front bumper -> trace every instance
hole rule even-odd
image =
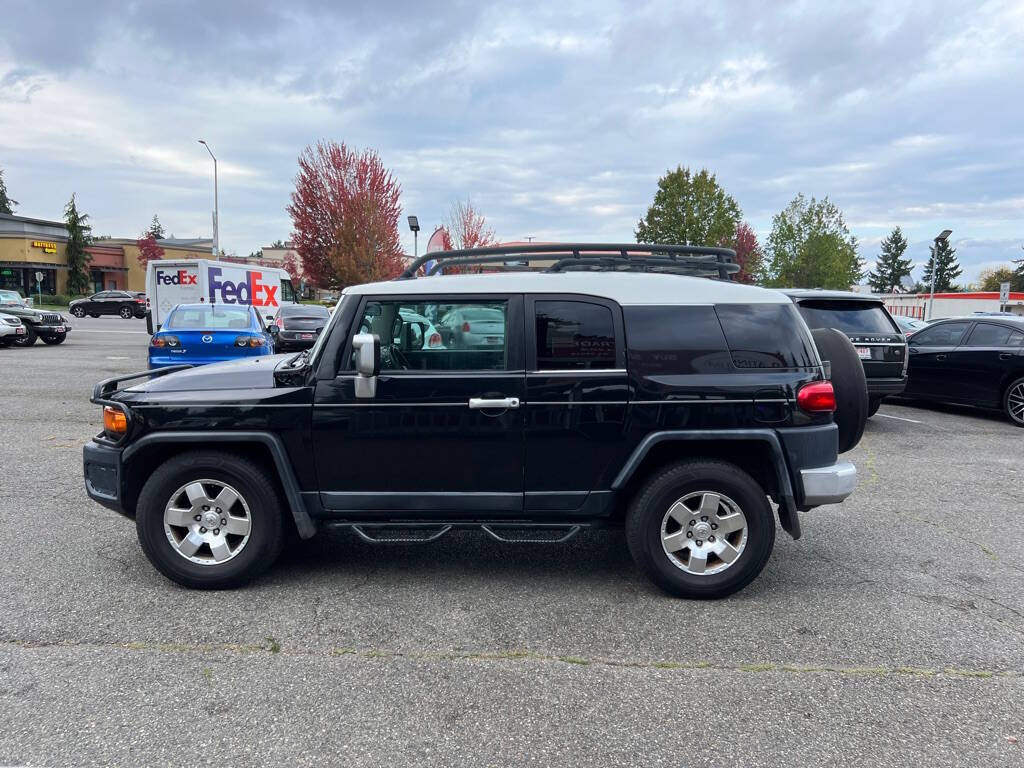
[[[33,328],[37,335],[44,336],[59,336],[71,331],[71,326],[66,324],[62,324],[60,325],[35,325]]]
[[[104,506],[126,516],[131,515],[123,506],[123,482],[122,453],[120,448],[92,440],[83,447],[83,465],[86,490],[90,498]]]
[[[838,503],[844,500],[854,491],[857,481],[857,471],[855,466],[849,462],[841,461],[827,466],[800,470],[800,476],[803,488],[803,506],[810,507]]]
[[[895,395],[903,392],[907,381],[906,377],[890,378],[875,378],[867,377],[866,379],[869,396],[876,396]]]

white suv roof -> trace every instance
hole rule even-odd
[[[739,303],[784,304],[792,301],[780,292],[737,283],[664,273],[563,271],[559,272],[510,272],[422,277],[350,286],[342,292],[347,295],[391,295],[521,293],[584,294],[612,299],[621,305],[686,305]]]

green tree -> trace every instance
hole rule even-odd
[[[868,281],[874,293],[898,293],[903,291],[901,280],[905,277],[910,276],[913,265],[913,259],[903,257],[908,244],[898,225],[881,243],[881,253],[876,263],[876,269],[868,274]]]
[[[742,215],[739,205],[718,183],[715,175],[704,169],[693,175],[688,168],[677,167],[659,179],[654,199],[644,218],[639,221],[635,233],[638,243],[653,243],[715,246],[732,240]]]
[[[961,290],[953,282],[963,273],[956,257],[956,250],[950,246],[948,240],[939,240],[937,246],[932,246],[932,253],[925,267],[921,283],[930,291],[932,287],[932,274],[934,268],[935,276],[934,288],[935,292],[948,292]]]
[[[68,268],[67,292],[71,295],[82,295],[88,292],[90,284],[88,267],[92,256],[85,250],[91,241],[91,227],[87,224],[89,217],[77,209],[74,193],[65,209],[65,224],[67,232],[66,257]]]
[[[147,235],[151,235],[155,240],[165,239],[165,230],[158,218],[157,214],[154,214],[149,228],[143,234],[143,236]]]
[[[978,279],[978,290],[988,292],[999,291],[1001,282],[1011,282],[1011,290],[1015,290],[1013,284],[1016,277],[1016,273],[1014,269],[1008,266],[993,268],[982,270]]]
[[[766,244],[768,284],[778,287],[822,288],[847,290],[862,278],[863,263],[857,252],[857,241],[847,228],[841,212],[827,197],[820,201],[799,195],[781,212],[774,217],[772,229]]]
[[[4,180],[3,179],[3,170],[0,168],[0,213],[10,214],[14,214],[14,207],[18,205],[18,202],[10,198],[9,198]]]

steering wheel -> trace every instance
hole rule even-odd
[[[382,369],[395,369],[408,370],[410,367],[409,361],[397,344],[391,344],[381,347],[381,355]]]

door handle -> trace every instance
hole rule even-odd
[[[942,361],[946,359],[947,355],[945,354],[938,354],[935,359],[938,361]]]
[[[488,409],[515,409],[519,407],[520,403],[519,398],[513,397],[505,398],[470,398],[468,402],[468,408],[473,409],[481,410]]]

